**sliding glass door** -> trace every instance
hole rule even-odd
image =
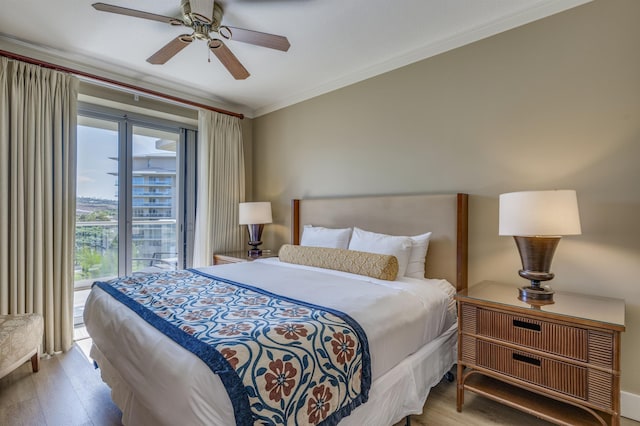
[[[119,260],[120,200],[118,188],[119,123],[115,121],[83,116],[78,118],[77,143],[76,231],[75,240],[75,287],[88,287],[95,279],[106,279],[118,276],[120,269]]]
[[[131,190],[132,222],[131,240],[132,248],[132,272],[167,269],[176,269],[178,262],[178,227],[177,216],[179,201],[177,167],[177,147],[179,146],[180,134],[139,126],[132,126],[133,138],[131,169],[132,177],[130,183]]]
[[[77,218],[76,223],[75,269],[76,288],[87,288],[96,279],[107,279],[136,272],[169,270],[190,266],[191,239],[187,230],[191,229],[194,215],[193,208],[195,193],[195,131],[167,121],[125,115],[116,111],[86,107],[81,109],[78,122]]]

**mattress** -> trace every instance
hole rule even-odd
[[[248,263],[224,265],[200,269],[209,274],[256,286],[277,294],[345,312],[357,321],[367,333],[371,353],[373,385],[371,391],[371,400],[375,396],[381,379],[408,362],[404,369],[421,368],[419,361],[412,367],[408,359],[424,351],[431,342],[444,341],[447,349],[437,373],[444,373],[453,364],[453,352],[443,336],[455,329],[451,308],[454,288],[444,280],[421,280],[405,278],[391,282],[339,272],[297,265],[282,264],[276,259],[265,259]],[[123,424],[205,424],[227,425],[234,424],[232,405],[220,379],[198,358],[168,338],[99,288],[94,287],[85,306],[85,323],[94,343],[93,357],[103,369],[103,378],[112,386],[113,398],[123,411]],[[416,389],[414,375],[405,373],[398,386],[412,389],[418,401],[425,391]],[[356,414],[371,411],[357,409],[341,423],[349,424]],[[394,376],[385,380],[398,380]],[[371,406],[370,401],[361,407]]]

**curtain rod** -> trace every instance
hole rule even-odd
[[[39,60],[0,49],[0,56],[4,56],[8,58],[51,69],[64,72],[110,84],[154,96],[195,107],[204,109],[244,119],[244,115],[242,114],[202,104],[159,92],[147,89],[141,87],[107,78],[62,66]]]

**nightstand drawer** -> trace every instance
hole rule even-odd
[[[540,386],[562,393],[571,397],[586,401],[601,409],[610,410],[613,405],[613,389],[614,383],[612,374],[598,369],[588,368],[543,357],[523,351],[513,349],[481,340],[470,336],[464,336],[463,345],[463,362],[482,367]]]
[[[214,255],[214,265],[219,265],[235,263],[246,262],[246,260],[242,259],[230,258],[219,255]]]
[[[588,331],[584,329],[526,317],[465,305],[463,307],[463,314],[467,317],[475,316],[475,329],[465,331],[482,336],[486,336],[519,345],[586,362],[588,358]]]
[[[525,351],[521,351],[479,340],[477,344],[477,365],[486,368],[577,398],[587,400],[587,369],[582,367],[531,354]]]
[[[249,256],[247,250],[241,250],[243,251],[238,251],[222,253],[215,253],[213,257],[213,265],[221,265],[233,263],[250,262],[257,259],[268,258],[273,257],[277,257],[277,252],[273,252],[270,250],[263,250],[263,254],[256,256]]]

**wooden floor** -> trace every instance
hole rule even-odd
[[[92,425],[101,426],[120,425],[120,412],[111,400],[109,388],[102,382],[98,372],[83,353],[77,345],[67,353],[41,360],[39,373],[32,373],[29,364],[24,364],[18,369],[0,380],[0,425],[12,426],[17,425],[31,426],[40,425],[58,426],[65,425]]]
[[[0,380],[0,425],[15,426],[19,425],[32,426],[38,425],[61,426],[90,425],[103,426],[120,425],[120,411],[111,401],[109,388],[102,382],[97,371],[77,344],[69,353],[42,360],[40,372],[32,374],[29,362]],[[465,398],[465,403],[462,414],[455,411],[455,384],[443,381],[432,390],[422,416],[411,416],[411,425],[416,426],[428,425],[448,426],[518,425],[525,426],[548,425],[548,423],[520,412],[469,393]],[[640,426],[639,422],[623,419],[622,426]],[[85,350],[89,341],[82,341],[82,345]],[[397,425],[404,425],[404,421]]]

